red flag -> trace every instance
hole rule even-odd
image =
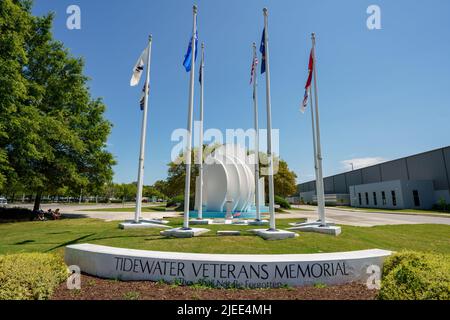
[[[305,87],[305,92],[304,97],[301,108],[301,112],[304,113],[306,109],[308,103],[309,95],[309,90],[311,86],[313,71],[314,65],[313,52],[311,49],[308,67],[308,76],[307,81]]]

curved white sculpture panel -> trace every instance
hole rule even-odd
[[[255,192],[253,165],[250,160],[245,149],[236,145],[224,145],[217,149],[205,159],[203,187],[204,201],[203,206],[206,211],[222,212],[226,212],[226,201],[232,202],[232,211],[237,212],[242,212],[248,210],[253,203]]]
[[[205,198],[209,205],[208,208],[212,208],[212,211],[223,211],[225,203],[225,199],[227,194],[227,190],[228,176],[224,166],[222,162],[212,164],[204,167],[204,181],[209,181],[208,188],[211,191],[206,195],[205,193]]]

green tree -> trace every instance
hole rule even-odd
[[[26,44],[30,37],[30,31],[32,27],[32,19],[29,13],[32,4],[28,1],[1,0],[0,3],[0,190],[3,187],[8,177],[17,182],[17,176],[13,176],[14,172],[9,160],[8,155],[9,150],[14,147],[10,142],[12,138],[9,130],[13,119],[26,117],[26,115],[18,113],[27,95],[27,81],[24,76],[22,71],[28,60],[26,49]],[[28,152],[32,149],[31,145],[26,146]],[[14,123],[22,123],[19,119]]]
[[[186,166],[184,162],[184,156],[179,156],[177,160],[168,164],[169,168],[168,170],[167,187],[167,195],[171,198],[180,195],[184,195],[185,184],[186,174]],[[190,193],[193,194],[195,190],[195,181],[198,174],[198,166],[192,164],[191,169],[191,177],[190,182],[191,186]],[[195,151],[192,151],[192,156],[195,157]]]
[[[180,154],[178,158],[168,164],[168,176],[165,188],[166,188],[165,193],[170,198],[180,195],[184,195],[185,182],[186,174],[186,167],[183,154]],[[192,161],[191,172],[191,187],[190,191],[191,197],[195,192],[195,184],[196,178],[199,173],[198,165],[194,164],[196,163],[195,159],[198,159],[198,148],[193,148],[191,152]],[[203,161],[220,145],[216,144],[211,145],[203,145]]]
[[[294,172],[289,169],[287,162],[282,159],[278,157],[274,157],[274,168],[275,172],[274,177],[274,194],[279,196],[285,198],[292,195],[296,193],[297,187],[296,180],[297,176]],[[263,173],[268,171],[268,165],[267,154],[261,152],[259,156],[260,160],[260,177],[264,177],[266,198],[268,199],[268,176]]]
[[[21,0],[5,0],[0,3],[1,7],[0,12],[7,22],[15,26],[14,15],[20,16],[24,24],[23,31],[13,39],[17,40],[6,51],[19,52],[15,66],[21,73],[21,77],[11,72],[11,77],[17,77],[21,85],[18,91],[8,99],[11,110],[6,125],[0,126],[7,136],[1,143],[5,146],[9,166],[14,171],[16,180],[36,194],[35,209],[39,208],[42,192],[55,193],[64,186],[76,193],[83,189],[92,192],[100,190],[103,185],[112,178],[112,166],[115,162],[111,154],[104,149],[112,126],[104,117],[105,106],[101,100],[91,98],[87,84],[88,78],[83,75],[83,61],[71,56],[60,42],[53,40],[51,30],[53,18],[51,14],[41,17],[33,17],[30,12],[31,6],[29,1]]]
[[[153,185],[154,188],[163,195],[163,198],[168,198],[167,193],[168,184],[167,181],[163,180],[157,180]]]
[[[165,198],[164,194],[163,194],[159,191],[153,186],[144,186],[143,189],[143,196],[146,197],[150,198],[155,197],[158,199],[162,199]]]
[[[109,202],[111,198],[114,198],[117,191],[117,186],[113,182],[109,181],[105,183],[104,184],[99,191],[99,195],[107,201],[105,202]]]
[[[131,183],[127,184],[123,183],[118,185],[117,186],[116,196],[120,198],[124,202],[134,199],[137,193],[137,184],[135,183]]]
[[[275,194],[285,198],[292,195],[296,193],[297,187],[296,180],[297,176],[294,172],[290,170],[286,161],[280,159],[278,167],[278,172],[274,176],[274,184]]]

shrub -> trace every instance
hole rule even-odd
[[[184,209],[184,195],[179,195],[174,197],[167,202],[166,207],[176,207],[176,209],[174,210],[183,211]],[[190,196],[190,200],[189,204],[190,210],[193,210],[194,208],[195,202],[195,198],[192,196]]]
[[[19,208],[17,207],[15,208],[0,208],[0,222],[22,221],[29,221],[33,220],[34,216],[35,216],[31,210],[23,208]]]
[[[125,202],[123,200],[119,199],[114,199],[110,200],[110,203],[113,204],[119,204]]]
[[[441,197],[438,202],[438,203],[433,205],[433,210],[439,211],[450,212],[450,204],[447,204],[445,199],[442,197]]]
[[[288,201],[285,199],[279,196],[275,196],[275,204],[279,205],[281,208],[286,209],[291,209],[291,207]]]
[[[55,288],[68,277],[68,270],[62,259],[54,254],[40,253],[19,253],[21,254],[0,255],[0,300],[42,300],[47,299],[52,295]]]
[[[182,203],[184,203],[184,197],[183,195],[179,195],[174,197],[170,199],[169,199],[166,205],[166,207],[173,207],[177,206]]]
[[[383,271],[383,277],[378,298],[385,300],[446,300],[450,299],[450,256],[445,255],[407,251],[403,251],[395,254],[385,260]]]

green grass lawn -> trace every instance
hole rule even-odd
[[[283,210],[292,211],[314,211],[316,210],[310,209],[309,209],[294,207],[293,206],[289,209],[285,209]]]
[[[110,208],[92,209],[80,210],[80,211],[101,212],[135,212],[135,207],[123,207],[119,208]],[[164,205],[165,206],[159,205],[161,206],[148,206],[142,207],[142,212],[165,212],[166,210],[166,206]]]
[[[119,230],[117,222],[106,222],[95,219],[66,219],[58,221],[30,222],[0,224],[0,254],[20,252],[56,252],[62,254],[66,245],[78,243],[88,243],[148,250],[207,253],[256,253],[261,254],[312,253],[346,251],[376,248],[394,250],[409,249],[413,250],[437,252],[450,254],[450,225],[408,225],[365,227],[342,226],[343,233],[337,237],[313,233],[300,233],[300,237],[279,241],[266,241],[251,234],[248,230],[255,227],[245,226],[229,226],[221,225],[207,226],[212,231],[199,237],[187,239],[167,239],[159,235],[160,229],[132,230]],[[239,230],[243,232],[241,236],[229,237],[216,237],[216,230]],[[279,219],[276,224],[280,229],[289,227],[288,223],[298,220],[286,219]],[[182,219],[171,219],[171,226],[181,226]]]

